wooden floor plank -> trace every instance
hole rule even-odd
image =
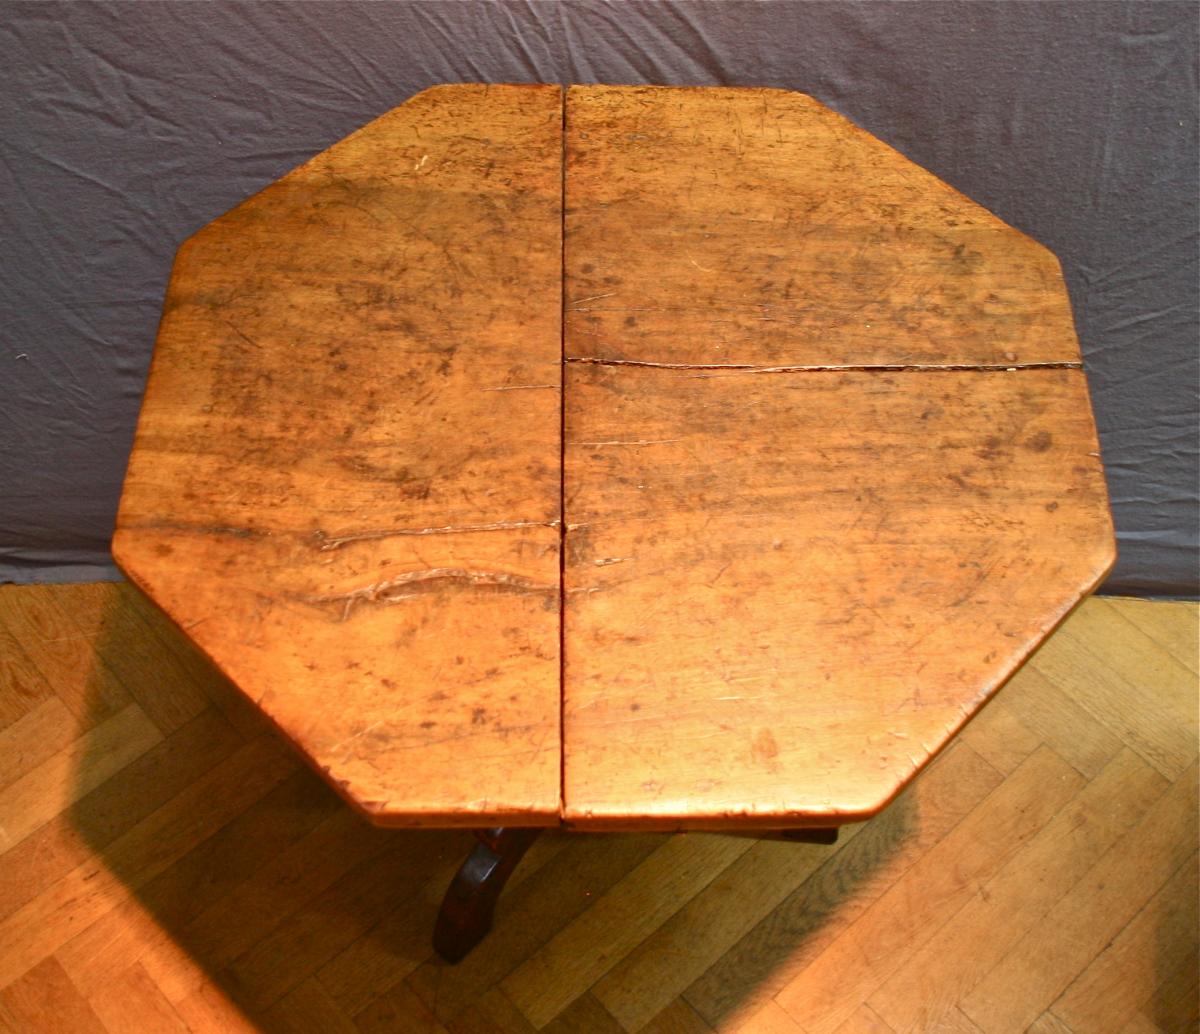
[[[89,1000],[110,1034],[188,1034],[188,1026],[163,995],[144,968],[136,964],[90,994]]]
[[[545,1025],[680,908],[682,904],[709,885],[723,870],[752,847],[751,840],[700,835],[674,837],[558,935],[503,982],[505,991],[537,1028]]]
[[[91,998],[120,983],[135,967],[148,974],[159,993],[165,995],[165,989],[158,979],[160,972],[180,967],[198,969],[185,948],[175,940],[168,925],[160,921],[156,914],[134,896],[120,901],[109,911],[62,946],[55,955],[82,993]],[[200,969],[197,979],[204,982],[208,979]]]
[[[292,844],[284,846],[270,862],[190,922],[180,934],[191,956],[205,969],[199,971],[192,965],[155,974],[171,1000],[176,1001],[197,991],[205,972],[220,972],[235,959],[249,951],[354,866],[386,849],[388,838],[367,826],[359,817],[343,807],[329,811],[319,823]]]
[[[1179,837],[1181,830],[1193,829],[1198,806],[1194,771],[1181,776],[1149,810],[1135,828],[1103,855],[1075,887],[1053,908],[963,1000],[963,1009],[988,1034],[1002,1034],[1025,1027],[1044,1011],[1190,856],[1195,844]]]
[[[215,983],[205,983],[192,993],[174,1005],[177,1012],[186,1022],[192,1034],[261,1034],[259,1026],[251,1021],[240,1008],[231,1001]]]
[[[416,970],[421,970],[414,980],[434,1002],[448,999],[461,1005],[474,996],[468,988],[491,987],[499,976],[488,976],[487,959],[502,957],[506,931],[518,929],[527,934],[530,928],[521,915],[522,885],[528,881],[534,882],[533,907],[551,909],[554,888],[542,867],[577,839],[547,831],[535,843],[509,881],[498,907],[498,931],[463,963],[449,969],[438,961],[427,962],[433,954],[429,935],[451,877],[474,844],[474,838],[463,832],[458,849],[451,845],[443,865],[389,913],[383,915],[368,937],[360,938],[340,952],[318,971],[317,978],[344,1011],[354,1016]],[[444,995],[436,978],[442,974],[460,978]],[[446,1023],[455,1013],[451,1011],[439,1018]]]
[[[16,641],[54,691],[87,726],[116,714],[130,703],[130,695],[97,652],[96,646],[73,622],[71,597],[34,585],[0,587],[0,623]]]
[[[683,998],[677,998],[659,1013],[647,1024],[639,1030],[638,1034],[712,1034],[713,1030]]]
[[[1193,1034],[1200,1026],[1200,961],[1194,940],[1187,950],[1179,954],[1172,967],[1168,961],[1165,975],[1131,1023],[1141,1020],[1168,1034]]]
[[[317,978],[339,1007],[349,1015],[356,1015],[377,999],[386,996],[396,984],[407,978],[433,955],[429,934],[433,927],[448,884],[464,857],[472,848],[475,839],[464,832],[457,838],[449,839],[438,861],[424,880],[414,879],[396,906],[383,912],[368,936],[357,939],[339,952],[318,970]],[[529,876],[520,866],[509,886],[519,885],[519,878]]]
[[[1071,1028],[1091,1034],[1116,1034],[1140,1008],[1146,986],[1153,986],[1178,959],[1187,957],[1200,924],[1197,896],[1200,873],[1197,868],[1197,857],[1194,853],[1134,918],[1089,965],[1053,1005],[1052,1012]]]
[[[53,883],[105,851],[112,842],[211,770],[242,745],[242,740],[222,717],[209,710],[125,767],[3,855],[0,871],[0,919],[8,916]]]
[[[946,1014],[929,1034],[980,1034],[979,1028],[959,1009],[955,1009],[950,1013]],[[1060,1032],[1060,1034],[1066,1034],[1066,1032]]]
[[[26,1034],[59,1034],[65,1030],[82,1034],[109,1034],[89,1002],[81,996],[57,961],[51,957],[43,960],[0,992],[0,1000],[14,1030]]]
[[[408,892],[411,884],[420,885],[448,856],[448,845],[460,843],[460,838],[450,831],[396,835],[384,850],[364,860],[229,965],[226,976],[239,999],[256,1011],[268,1008],[298,982],[310,978],[336,954],[378,924],[379,917]]]
[[[878,1015],[868,1004],[864,1003],[849,1016],[837,1029],[836,1034],[894,1034],[893,1028]]]
[[[362,1034],[386,1034],[401,1030],[415,1034],[447,1034],[447,1030],[407,984],[401,981],[381,997],[372,1002],[367,1008],[354,1016],[355,1029]]]
[[[922,1034],[936,1026],[995,964],[1073,887],[1103,853],[1135,825],[1168,785],[1159,773],[1128,749],[1077,794],[997,875],[981,887],[962,910],[919,949],[914,950],[870,999],[872,1006],[900,1034]]]
[[[52,696],[40,702],[21,717],[0,729],[0,791],[65,747],[86,731],[77,721],[72,713],[59,698]]]
[[[15,635],[0,617],[0,657],[4,657],[4,663],[0,665],[0,728],[4,728],[22,717],[39,704],[56,696],[49,682],[38,667],[33,663]],[[0,587],[0,596],[9,591],[9,587]]]
[[[1149,600],[1130,598],[1096,597],[1093,607],[1110,608],[1170,653],[1174,659],[1196,673],[1200,673],[1200,619],[1194,603],[1183,601]]]
[[[1027,664],[1011,679],[995,702],[1018,715],[1023,725],[1036,733],[1042,742],[1052,745],[1058,754],[1089,779],[1098,775],[1124,745],[1124,741],[1080,706],[1072,692],[1087,691],[1090,674],[1084,666],[1077,670],[1069,686],[1061,688],[1047,678],[1031,664]]]
[[[549,1034],[625,1034],[625,1029],[590,992],[579,997],[550,1023],[539,1028]]]
[[[332,797],[312,773],[305,770],[294,773],[144,886],[136,898],[121,905],[83,931],[59,951],[58,956],[76,984],[88,993],[109,983],[130,966],[140,963],[167,988],[176,989],[173,975],[179,966],[191,971],[190,956],[178,940],[190,921],[219,902],[261,869],[285,847],[307,832],[326,811],[307,807],[316,787],[319,800]]]
[[[358,1030],[352,1020],[339,1010],[316,981],[310,979],[301,983],[263,1015],[263,1028],[283,1034],[358,1034]]]
[[[518,1009],[499,988],[493,988],[447,1022],[445,1027],[454,1034],[533,1034],[535,1029]]]
[[[126,900],[142,886],[250,804],[296,767],[295,761],[274,740],[258,740],[246,746],[111,844],[103,855],[87,860],[0,923],[0,943],[6,946],[0,954],[0,988],[15,979]]]
[[[165,734],[169,734],[206,709],[210,701],[188,672],[169,651],[164,651],[148,632],[138,612],[123,604],[116,585],[109,585],[102,591],[82,591],[76,586],[53,586],[54,596],[59,610],[68,615],[80,635],[92,645],[96,654],[130,696]]]
[[[732,1026],[722,1027],[722,1031],[728,1030],[732,1034],[805,1034],[803,1027],[771,998],[760,1007]]]
[[[1061,688],[1070,686],[1078,703],[1173,780],[1197,757],[1197,676],[1108,606],[1081,609],[1033,658],[1030,665]],[[1080,672],[1087,670],[1087,680],[1079,683]]]
[[[1043,742],[1041,736],[1029,727],[1005,695],[992,701],[958,734],[961,740],[972,747],[982,758],[1006,776],[1018,768]]]
[[[1044,746],[908,871],[805,970],[775,997],[782,1007],[803,1023],[809,1034],[833,1031],[902,964],[902,954],[916,949],[968,902],[979,886],[989,880],[1078,791],[1083,779],[1054,753]]]
[[[132,704],[96,725],[39,764],[29,769],[6,788],[0,802],[0,852],[8,850],[158,743],[162,734],[137,705]]]
[[[19,1022],[13,1014],[0,998],[0,1034],[18,1034],[18,1028]]]
[[[964,744],[957,744],[940,757],[933,766],[881,815],[865,825],[852,842],[830,858],[790,896],[684,991],[684,997],[712,1027],[720,1027],[724,1020],[750,1012],[818,959],[831,942],[1001,784],[1001,775]]]
[[[208,908],[213,907],[250,882],[284,850],[309,833],[318,823],[344,806],[309,768],[296,768],[233,819],[144,886],[139,896],[161,920],[176,929],[184,928]]]
[[[638,1030],[658,1014],[831,856],[836,847],[780,841],[760,841],[743,854],[596,984],[592,992],[627,1030]],[[861,827],[849,827],[837,847],[843,847]]]
[[[1161,1027],[1144,1013],[1137,1013],[1123,1029],[1121,1034],[1165,1034],[1167,1028]],[[1063,1032],[1060,1027],[1044,1031],[1031,1027],[1035,1034],[1068,1034],[1068,1032]],[[1189,1028],[1186,1034],[1192,1034],[1192,1028]],[[1179,1034],[1185,1034],[1182,1030]]]
[[[1038,1017],[1027,1029],[1026,1034],[1077,1034],[1074,1030],[1048,1009]],[[979,1031],[978,1027],[971,1023],[971,1031]],[[960,1011],[959,1016],[963,1015]]]
[[[565,837],[566,847],[551,862],[501,898],[493,932],[466,960],[450,968],[436,959],[420,967],[410,978],[415,989],[444,1022],[453,1017],[494,986],[499,986],[507,975],[546,944],[648,858],[667,840],[662,834],[606,837]]]

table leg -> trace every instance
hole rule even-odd
[[[433,945],[438,954],[452,964],[460,961],[478,944],[491,928],[495,905],[504,886],[523,856],[542,830],[535,828],[498,828],[475,831],[479,842],[457,872],[447,891],[439,913],[433,937]]]

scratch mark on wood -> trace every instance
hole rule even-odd
[[[431,568],[426,570],[409,572],[349,592],[317,595],[297,595],[293,597],[301,602],[318,605],[335,604],[342,606],[342,620],[347,620],[358,603],[380,603],[389,604],[427,594],[459,589],[488,593],[526,595],[559,594],[558,584],[545,584],[510,572],[459,568]]]
[[[561,386],[557,384],[526,384],[524,385],[506,385],[483,388],[482,391],[504,391],[534,389],[546,389],[550,388],[557,389]]]
[[[571,442],[570,445],[584,447],[623,446],[640,446],[676,443],[684,439],[670,439],[628,440],[584,441]]]
[[[588,296],[572,301],[568,307],[568,311],[590,311],[577,308],[584,303],[599,300],[616,296],[617,292],[606,293]]]
[[[336,549],[351,542],[407,536],[420,536],[484,532],[504,530],[515,530],[527,528],[558,528],[560,521],[513,521],[487,523],[468,525],[453,525],[418,528],[406,528],[368,531],[337,536],[331,536],[319,529],[312,534],[320,550],[325,551]]]

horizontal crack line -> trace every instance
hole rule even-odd
[[[1009,372],[1034,369],[1082,369],[1082,363],[1069,361],[1032,363],[960,364],[932,364],[910,363],[884,364],[802,364],[770,366],[754,364],[717,363],[711,364],[672,363],[635,360],[582,357],[567,357],[563,362],[574,364],[663,369],[689,371],[721,371],[755,373],[816,372],[929,372],[954,371]]]
[[[341,611],[341,620],[347,620],[356,605],[367,603],[391,604],[423,595],[451,590],[462,590],[485,593],[525,595],[558,595],[560,590],[558,584],[547,584],[505,571],[477,570],[458,568],[432,568],[401,574],[389,579],[346,592],[316,595],[291,594],[292,599],[312,605],[334,605]]]
[[[380,530],[367,531],[336,536],[331,536],[319,530],[313,535],[322,551],[333,550],[351,542],[382,539],[394,537],[440,535],[464,533],[472,533],[530,528],[558,528],[559,521],[512,521],[505,522]]]

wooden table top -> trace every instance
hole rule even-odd
[[[185,241],[173,271],[114,538],[116,560],[357,809],[383,825],[554,825],[618,829],[831,825],[875,814],[954,734],[1110,568],[1115,550],[1098,447],[1062,273],[1049,252],[828,109],[799,93],[750,89],[462,85],[429,89],[319,155]]]

